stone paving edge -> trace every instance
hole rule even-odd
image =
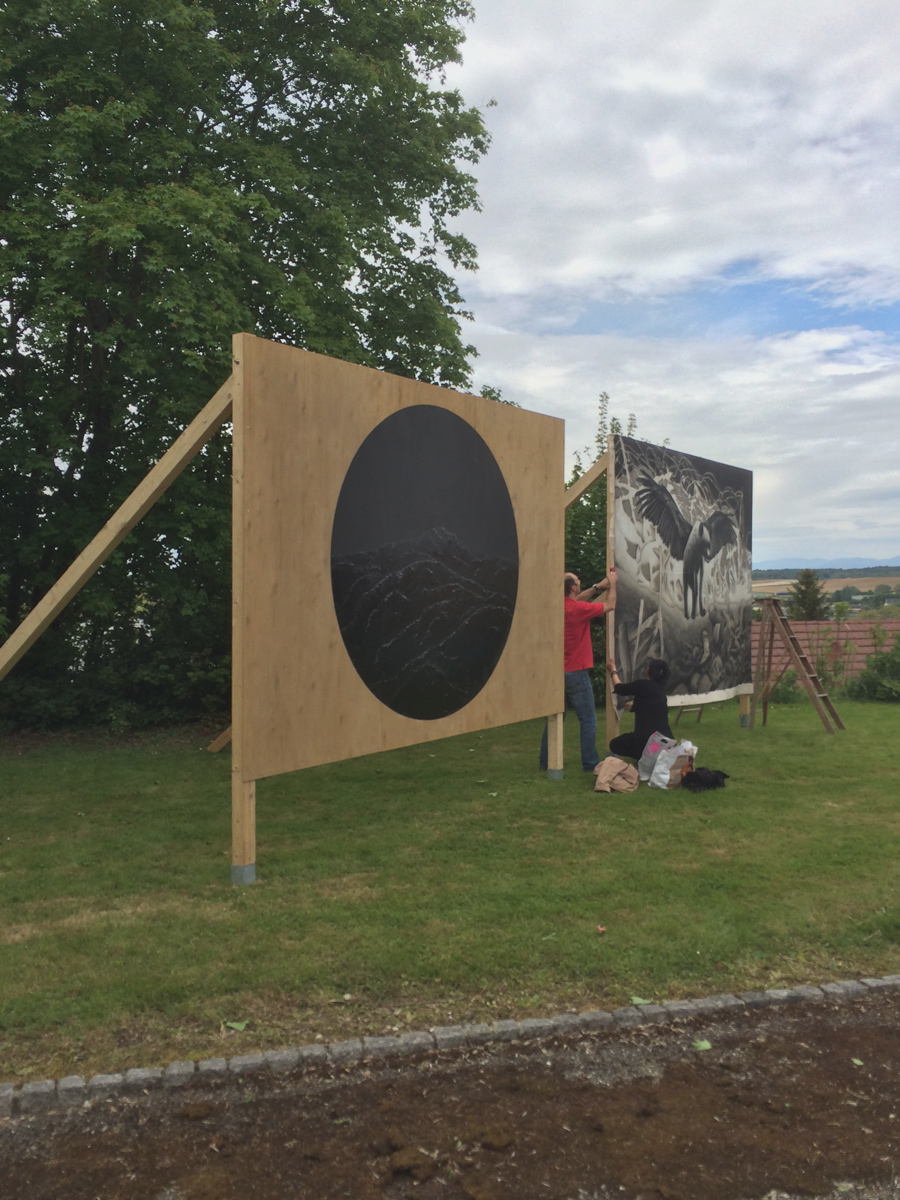
[[[617,1027],[625,1028],[721,1014],[727,1011],[809,1003],[849,1001],[872,992],[900,989],[900,974],[777,989],[626,1006],[610,1012],[597,1010],[555,1016],[451,1026],[435,1026],[427,1031],[411,1031],[396,1035],[367,1036],[333,1043],[314,1043],[298,1047],[223,1058],[175,1061],[164,1068],[133,1068],[122,1073],[98,1074],[87,1080],[77,1075],[57,1080],[28,1081],[20,1085],[0,1082],[0,1118],[76,1108],[94,1101],[161,1087],[178,1088],[194,1081],[209,1082],[264,1072],[279,1073],[304,1070],[310,1066],[351,1065],[367,1060],[387,1061],[434,1051],[540,1039]]]

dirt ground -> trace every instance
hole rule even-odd
[[[804,1004],[662,1026],[607,1030],[565,1039],[429,1054],[418,1059],[353,1069],[327,1068],[292,1076],[257,1075],[244,1080],[95,1103],[78,1112],[15,1117],[0,1121],[0,1195],[6,1200],[356,1200],[749,1200],[815,1196],[900,1200],[900,1187],[893,1184],[895,1164],[900,1164],[900,994],[884,991],[847,1004]]]

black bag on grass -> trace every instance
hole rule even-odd
[[[680,785],[692,792],[697,792],[725,787],[725,780],[730,777],[724,772],[704,767],[699,767],[684,775]]]

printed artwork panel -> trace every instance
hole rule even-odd
[[[751,658],[751,630],[752,472],[619,435],[614,438],[615,472],[614,556],[618,587],[615,627],[617,664],[623,680],[641,676],[650,658],[664,658],[673,673],[668,687],[671,706],[716,700],[752,691]]]

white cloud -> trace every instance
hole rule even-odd
[[[792,553],[805,557],[849,555],[894,557],[900,550],[897,513],[900,434],[897,421],[885,424],[885,402],[892,409],[900,392],[900,347],[879,333],[851,328],[813,331],[760,339],[689,340],[475,332],[482,353],[477,372],[525,407],[562,416],[566,421],[568,455],[592,445],[597,423],[597,398],[601,389],[610,392],[612,412],[624,421],[632,411],[638,419],[637,434],[657,443],[668,438],[674,448],[751,469],[755,472],[754,556],[759,561]]]
[[[477,170],[484,212],[467,216],[463,225],[478,247],[481,272],[460,282],[476,317],[477,376],[525,405],[566,417],[569,453],[593,441],[598,391],[609,391],[616,414],[637,413],[639,434],[701,455],[750,467],[756,472],[755,557],[900,554],[897,484],[900,345],[891,337],[858,324],[852,310],[900,302],[900,72],[900,6],[889,0],[644,0],[476,0],[477,18],[469,30],[464,66],[449,77],[471,104],[499,103],[486,112],[494,146]],[[661,312],[673,337],[565,334],[582,315],[595,312],[628,314],[627,329],[655,328]],[[770,320],[758,337],[759,313],[741,312],[738,282],[770,281],[773,291],[755,298]],[[777,288],[796,287],[839,307],[778,307]],[[690,300],[706,290],[700,315]]]
[[[815,5],[795,0],[706,2],[679,0],[623,5],[607,0],[482,0],[467,45],[465,66],[451,77],[475,104],[494,96],[499,104],[487,114],[495,143],[479,171],[487,213],[470,221],[491,294],[528,292],[543,287],[577,287],[595,295],[654,294],[710,277],[737,260],[757,260],[763,277],[822,282],[842,294],[877,299],[900,297],[900,228],[896,219],[900,187],[900,73],[900,7],[892,0],[825,0]]]

